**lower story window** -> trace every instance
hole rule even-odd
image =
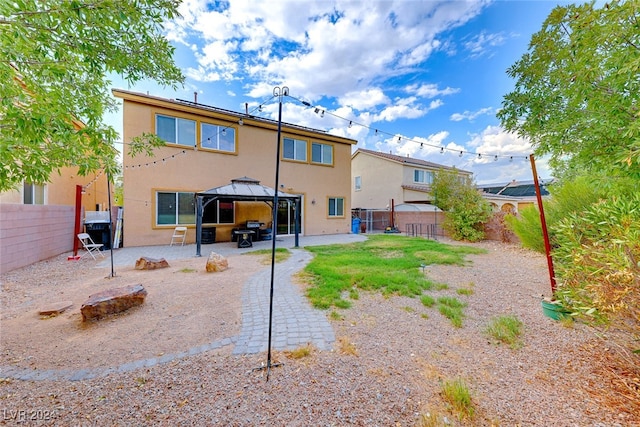
[[[328,198],[328,217],[344,217],[344,198]]]
[[[157,225],[188,225],[195,224],[196,220],[195,213],[195,200],[193,192],[157,192],[157,204],[156,221]]]

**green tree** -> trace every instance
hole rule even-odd
[[[103,113],[116,109],[117,105],[109,92],[109,74],[120,75],[130,84],[143,79],[153,79],[162,85],[175,87],[185,79],[172,60],[173,48],[163,36],[163,22],[177,16],[178,0],[138,0],[134,2],[109,0],[12,0],[0,2],[0,159],[0,191],[14,188],[24,180],[36,183],[46,183],[51,173],[65,166],[77,166],[81,175],[104,168],[114,176],[118,169],[114,144],[118,135],[113,128],[103,123]],[[144,135],[130,143],[129,152],[133,155],[142,152],[151,153],[152,147],[161,143],[151,135]]]
[[[437,206],[445,212],[445,220],[443,226],[449,233],[453,239],[459,240],[478,241],[484,239],[484,224],[489,220],[492,211],[490,205],[483,197],[469,178],[454,171],[440,170],[435,174],[432,187]]]
[[[541,30],[532,36],[528,51],[506,73],[516,79],[515,90],[504,96],[503,107],[498,115],[503,127],[529,139],[538,155],[550,155],[550,163],[557,177],[565,175],[572,176],[580,172],[601,170],[613,175],[640,177],[640,2],[614,0],[599,8],[593,3],[556,7],[545,20]]]

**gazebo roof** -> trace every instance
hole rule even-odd
[[[264,201],[273,200],[275,193],[275,189],[260,184],[260,181],[245,176],[240,178],[232,179],[230,184],[214,188],[197,193],[196,196],[200,196],[204,199],[209,199],[213,198],[220,199],[230,199],[238,201]],[[278,198],[291,200],[300,198],[298,196],[278,191]]]

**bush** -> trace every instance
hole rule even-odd
[[[471,181],[454,171],[453,172],[440,170],[435,175],[432,190],[439,208],[446,212],[443,227],[454,240],[465,240],[473,242],[484,239],[484,225],[491,216],[491,206],[482,196]]]
[[[592,177],[579,177],[572,180],[550,186],[551,198],[543,201],[549,237],[553,248],[557,245],[555,238],[555,225],[572,214],[583,211],[593,204],[606,197],[614,190],[610,188],[606,191],[602,185],[602,181]],[[521,210],[518,217],[506,218],[508,225],[520,239],[524,247],[544,253],[544,244],[541,223],[538,208],[534,206],[530,206]]]
[[[635,193],[626,197],[616,197],[598,202],[582,212],[570,215],[555,226],[555,238],[557,246],[553,253],[556,266],[556,276],[560,278],[556,296],[574,311],[584,316],[609,323],[614,327],[631,333],[628,344],[639,348],[640,330],[640,194]]]

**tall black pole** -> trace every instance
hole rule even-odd
[[[108,171],[106,174],[107,180],[108,197],[109,221],[109,234],[111,258],[111,277],[115,277],[114,264],[113,244],[112,223],[112,212],[111,189],[111,177]]]
[[[273,95],[279,98],[278,126],[277,135],[276,163],[275,168],[275,177],[274,194],[272,212],[272,252],[271,267],[270,290],[269,322],[268,331],[268,336],[267,373],[266,381],[268,381],[272,364],[271,359],[272,326],[273,310],[274,283],[275,267],[276,245],[276,239],[278,227],[278,219],[277,215],[278,211],[279,173],[281,142],[282,106],[282,97],[288,95],[289,89],[286,87],[274,87]],[[278,363],[276,366],[282,365]]]

